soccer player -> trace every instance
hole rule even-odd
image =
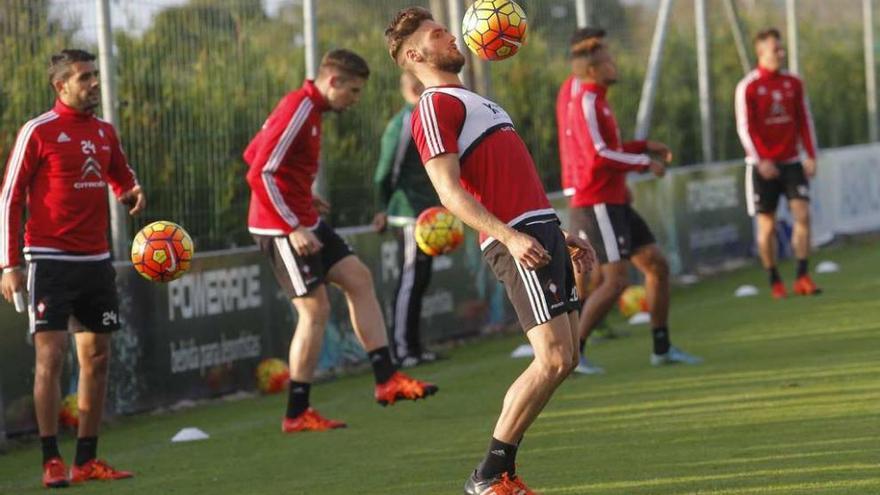
[[[288,405],[282,424],[282,432],[319,431],[344,427],[343,422],[326,419],[310,406],[310,390],[320,353],[325,328],[329,315],[328,282],[339,286],[346,297],[354,332],[368,355],[375,375],[375,398],[381,405],[389,405],[400,399],[416,400],[433,394],[438,390],[435,385],[413,379],[395,369],[388,346],[385,325],[369,270],[354,254],[351,248],[318,214],[330,206],[312,192],[312,185],[318,170],[322,114],[327,111],[341,112],[358,102],[370,73],[367,63],[358,55],[344,48],[328,52],[322,59],[316,80],[306,80],[302,87],[284,96],[245,150],[244,159],[249,165],[247,181],[251,189],[248,226],[257,244],[270,261],[279,284],[291,299],[298,317],[289,352],[290,379]]]
[[[423,298],[431,279],[433,258],[420,250],[415,242],[415,220],[423,210],[439,204],[439,200],[426,173],[411,133],[411,120],[413,109],[424,89],[420,81],[408,73],[402,73],[400,81],[400,89],[405,102],[404,106],[388,123],[382,138],[380,158],[375,172],[376,200],[379,210],[373,221],[373,226],[377,232],[383,232],[389,224],[394,227],[398,242],[399,280],[392,304],[393,312],[393,334],[396,358],[402,367],[406,368],[437,360],[437,354],[423,348],[420,337],[420,319]]]
[[[671,346],[668,327],[669,291],[669,270],[667,262],[647,224],[630,204],[626,180],[627,173],[650,171],[659,178],[665,174],[665,162],[671,160],[673,154],[665,144],[652,141],[634,141],[621,143],[619,129],[606,96],[607,89],[617,81],[617,68],[607,46],[598,39],[587,39],[577,45],[572,53],[575,72],[581,83],[581,91],[576,99],[578,105],[571,115],[570,125],[576,140],[576,151],[584,157],[585,165],[576,178],[576,190],[572,199],[571,228],[575,234],[589,238],[596,252],[602,273],[601,282],[587,300],[580,317],[580,345],[584,345],[590,333],[612,307],[627,284],[628,259],[644,275],[652,326],[653,350],[650,361],[654,365],[677,363],[696,364],[702,360]]]
[[[575,191],[577,172],[582,166],[583,159],[575,150],[574,136],[570,127],[568,116],[571,110],[571,105],[578,105],[576,98],[580,91],[580,79],[572,72],[562,84],[557,94],[556,105],[556,113],[558,142],[561,170],[561,178],[563,193],[567,196],[572,196]],[[606,35],[606,31],[600,28],[592,27],[585,27],[575,31],[570,40],[570,49],[582,42],[589,39],[603,40]],[[579,284],[578,288],[582,296],[586,293],[582,289],[586,287]],[[598,270],[593,273],[600,273]]]
[[[576,179],[579,175],[579,171],[586,167],[585,157],[577,151],[575,138],[571,128],[569,115],[580,107],[576,97],[580,92],[581,82],[574,73],[574,59],[572,59],[572,72],[559,89],[556,101],[556,115],[559,152],[563,193],[569,197],[574,196]],[[581,299],[580,304],[582,308],[590,291],[601,284],[601,270],[594,270],[589,273],[589,277],[579,273],[576,274],[576,285]],[[602,40],[607,35],[604,29],[593,27],[586,27],[575,30],[570,40],[569,51],[583,41],[590,39]],[[586,357],[585,344],[580,347],[581,354],[579,363],[574,372],[581,374],[603,374],[604,369],[596,365]],[[609,338],[614,338],[618,335],[602,319],[595,330],[602,333]]]
[[[96,456],[99,427],[104,409],[111,349],[111,334],[119,328],[117,292],[108,239],[108,183],[120,202],[127,205],[134,216],[146,206],[144,195],[122,149],[115,127],[93,115],[100,102],[99,77],[94,55],[79,49],[66,49],[52,56],[48,71],[49,81],[57,96],[53,109],[27,122],[20,131],[7,164],[0,196],[0,266],[3,270],[1,286],[4,299],[12,301],[15,293],[27,290],[30,332],[35,346],[34,402],[43,455],[43,484],[47,487],[60,487],[89,480],[112,480],[132,477],[132,473],[115,469]],[[68,332],[73,333],[79,366],[78,405],[79,420],[75,459],[69,475],[56,443],[61,396],[60,380],[69,340]],[[23,254],[28,267],[26,283],[19,249],[20,223],[25,206],[29,215],[25,227]]]
[[[520,440],[560,384],[578,362],[575,328],[578,306],[571,261],[580,270],[589,270],[593,257],[587,242],[561,232],[559,221],[546,196],[531,157],[507,113],[500,106],[462,87],[458,75],[465,61],[453,35],[423,7],[409,7],[397,13],[385,33],[390,55],[403,70],[413,73],[426,87],[412,116],[412,132],[428,174],[444,207],[479,232],[483,258],[503,283],[536,357],[508,390],[485,457],[465,483],[465,494],[533,494],[515,472],[515,458]]]
[[[814,295],[821,292],[808,274],[808,262],[810,239],[809,180],[816,175],[816,140],[805,89],[801,79],[780,69],[786,53],[779,31],[773,27],[759,32],[754,40],[758,66],[737,85],[735,92],[735,108],[738,134],[746,153],[746,197],[748,213],[757,218],[758,249],[762,263],[769,274],[772,296],[777,299],[786,297],[787,291],[776,266],[775,239],[776,212],[780,195],[786,195],[794,223],[791,242],[797,261],[796,280],[792,290],[799,295]],[[807,156],[801,162],[801,147]]]

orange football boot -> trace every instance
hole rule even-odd
[[[412,400],[418,400],[434,394],[438,391],[438,387],[433,384],[414,379],[399,371],[396,371],[387,382],[375,385],[375,398],[378,403],[383,406],[392,405],[399,399]]]
[[[282,431],[285,433],[292,433],[308,431],[323,431],[347,427],[346,423],[339,421],[331,420],[323,417],[314,409],[310,407],[296,418],[284,418],[282,424]]]
[[[804,275],[797,278],[793,286],[793,291],[795,294],[804,296],[811,295],[816,295],[821,293],[821,289],[814,283],[809,275]]]
[[[59,457],[53,457],[43,464],[43,475],[42,480],[44,487],[51,488],[65,487],[69,485],[69,481],[67,475],[67,470],[62,459]]]
[[[70,474],[70,479],[71,483],[79,483],[91,480],[116,480],[130,478],[134,476],[133,472],[119,470],[115,469],[104,461],[99,459],[92,459],[81,466],[73,465]]]
[[[536,493],[527,487],[521,478],[515,475],[512,476],[507,473],[503,473],[500,477],[489,480],[478,480],[475,474],[470,477],[466,483],[464,489],[464,493],[468,495],[536,495]]]
[[[771,291],[773,299],[782,299],[787,297],[787,291],[783,282],[779,281],[780,282],[774,282],[771,286]]]

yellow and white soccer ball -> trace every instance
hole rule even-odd
[[[425,209],[417,219],[415,229],[415,236],[417,244],[422,251],[430,256],[435,256],[450,252],[459,246],[464,238],[464,230],[462,222],[443,207],[438,206]]]

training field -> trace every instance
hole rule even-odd
[[[531,487],[544,494],[784,494],[880,494],[880,247],[876,241],[823,250],[814,260],[833,259],[842,266],[839,273],[815,276],[827,292],[819,297],[772,301],[766,296],[765,275],[757,269],[744,270],[676,291],[673,301],[672,324],[674,342],[708,360],[699,367],[649,367],[650,335],[645,327],[634,328],[632,337],[592,345],[592,357],[610,371],[606,376],[569,378],[524,440],[518,470]],[[173,414],[121,418],[105,430],[99,449],[114,465],[137,472],[133,480],[71,488],[74,493],[204,494],[457,494],[468,472],[483,455],[503,393],[526,362],[506,357],[524,339],[516,335],[467,345],[452,351],[450,360],[418,369],[414,374],[438,382],[441,392],[426,402],[402,403],[386,410],[371,402],[372,378],[366,374],[320,385],[313,392],[314,403],[328,416],[349,421],[349,429],[284,437],[279,430],[285,395],[233,402],[220,402]],[[0,456],[0,494],[45,493],[39,486],[39,447],[34,441]],[[208,441],[171,445],[173,433],[186,426],[197,426],[212,435]],[[731,293],[741,283],[754,283],[764,291],[760,297],[734,299]],[[73,442],[67,437],[61,448],[68,462],[72,458]],[[780,271],[791,280],[792,265],[787,262]]]

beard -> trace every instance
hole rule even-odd
[[[460,51],[456,50],[440,53],[442,54],[424,53],[423,55],[429,63],[441,71],[456,74],[460,73],[465,63],[465,57]]]

